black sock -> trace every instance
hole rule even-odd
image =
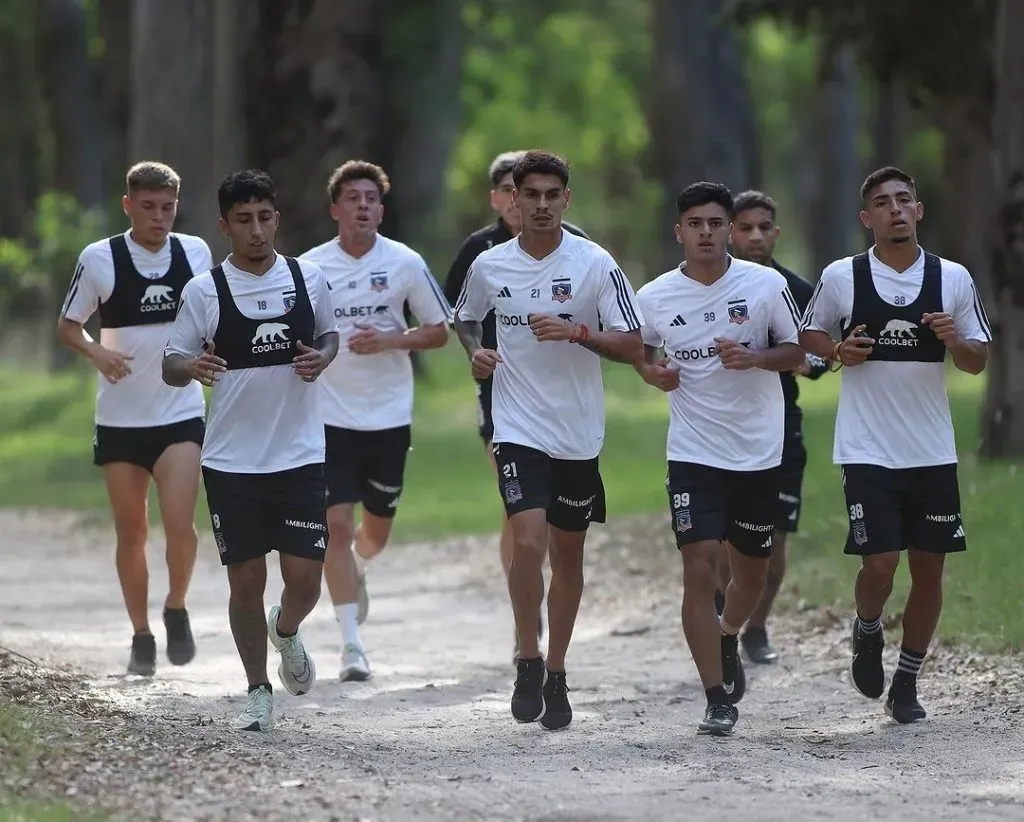
[[[914,651],[902,645],[896,675],[903,679],[907,679],[916,680],[927,654]]]
[[[273,694],[273,690],[271,684],[268,682],[264,682],[262,683],[258,683],[248,686],[248,693],[251,693],[259,688],[264,687]]]
[[[719,685],[705,690],[708,704],[723,704],[727,702],[727,694],[723,686]]]
[[[291,638],[297,635],[297,631],[290,633],[281,632],[278,628],[277,633],[280,638]]]

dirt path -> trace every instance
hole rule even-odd
[[[878,704],[861,699],[846,682],[847,624],[817,612],[776,627],[784,664],[748,671],[751,682],[734,739],[697,738],[695,730],[704,699],[678,627],[677,561],[672,551],[649,548],[652,533],[664,542],[659,522],[629,521],[593,531],[583,610],[569,660],[575,720],[568,731],[552,733],[514,723],[507,710],[511,684],[510,619],[492,539],[390,548],[371,569],[371,616],[363,632],[377,677],[368,684],[338,684],[339,634],[325,600],[303,629],[321,678],[310,696],[296,699],[279,690],[276,730],[266,735],[234,733],[225,724],[241,704],[242,676],[226,621],[226,580],[210,544],[203,544],[190,604],[200,656],[185,669],[162,662],[153,683],[130,682],[118,675],[126,661],[126,626],[105,532],[75,528],[72,517],[0,514],[0,643],[45,663],[69,663],[88,677],[88,687],[56,684],[34,697],[44,701],[67,687],[101,698],[75,720],[87,735],[37,778],[78,797],[131,809],[131,819],[217,820],[480,819],[593,820],[698,818],[703,820],[916,819],[1024,819],[1024,678],[1012,663],[941,652],[928,663],[922,696],[931,718],[913,727],[894,726]],[[0,689],[29,692],[38,674],[26,667],[0,678]],[[158,607],[164,588],[159,549],[154,547],[154,625],[162,655]],[[281,590],[275,576],[268,602]]]

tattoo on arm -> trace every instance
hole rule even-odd
[[[186,387],[193,379],[188,370],[187,364],[190,359],[180,354],[166,354],[161,363],[163,381],[167,384],[174,387]]]
[[[326,356],[329,363],[333,361],[338,352],[340,335],[335,331],[331,331],[323,334],[314,340],[312,347],[316,349]]]
[[[456,318],[455,323],[456,332],[460,341],[468,356],[472,357],[473,353],[482,347],[482,322],[476,321],[466,321]]]

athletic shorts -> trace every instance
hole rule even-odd
[[[492,414],[492,402],[493,376],[484,380],[476,382],[476,389],[478,404],[478,430],[481,437],[485,442],[490,443],[493,437],[494,429]]]
[[[800,430],[787,433],[782,456],[782,462],[779,467],[777,481],[779,489],[778,498],[779,502],[775,526],[778,531],[793,533],[797,532],[802,505],[802,485],[807,459],[807,453]]]
[[[160,426],[142,427],[117,427],[97,425],[93,442],[94,464],[98,466],[120,462],[126,462],[143,468],[151,474],[155,464],[168,446],[184,442],[193,442],[202,447],[205,433],[204,419],[200,417]]]
[[[669,461],[666,484],[677,547],[681,550],[690,544],[705,541],[729,541],[743,555],[765,559],[771,555],[773,531],[777,520],[778,498],[778,468],[755,471],[735,471],[695,464]]]
[[[532,509],[546,509],[548,523],[561,530],[577,532],[587,530],[591,522],[605,523],[606,513],[605,493],[597,458],[586,460],[569,460],[553,458],[539,450],[518,444],[502,442],[492,446],[497,468],[499,489],[508,516]]]
[[[312,464],[288,470],[264,474],[229,473],[203,467],[202,471],[214,535],[222,565],[229,565],[261,557],[275,549],[280,553],[322,561],[325,555],[328,535],[326,516],[326,488],[323,464]]]
[[[399,499],[402,491],[407,454],[411,443],[411,426],[373,431],[359,431],[325,425],[327,498],[327,506],[361,503],[367,512],[380,517],[391,518],[395,516]]]
[[[942,554],[964,551],[966,546],[960,503],[956,464],[900,469],[862,464],[847,464],[842,467],[843,483],[850,525],[844,554],[871,555],[901,551],[910,547],[923,551]]]

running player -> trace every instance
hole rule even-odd
[[[897,168],[886,167],[869,174],[862,187],[861,224],[873,233],[874,244],[869,251],[833,262],[824,271],[802,321],[800,340],[807,350],[836,361],[843,367],[835,430],[833,461],[841,466],[849,524],[845,553],[862,557],[855,587],[856,617],[853,622],[851,675],[858,692],[875,700],[884,694],[882,613],[890,594],[902,550],[907,549],[911,586],[904,608],[902,644],[897,670],[891,681],[885,709],[897,721],[905,724],[927,716],[917,697],[917,679],[941,613],[943,568],[946,554],[966,550],[957,476],[957,454],[945,380],[947,352],[956,368],[975,375],[984,371],[992,330],[971,276],[963,266],[928,253],[917,244],[917,225],[925,213],[912,177]]]
[[[410,352],[441,347],[446,343],[452,310],[422,257],[407,246],[378,234],[390,181],[383,169],[366,161],[352,160],[335,169],[327,182],[331,216],[339,228],[336,237],[301,256],[322,268],[331,291],[333,309],[344,342],[337,360],[321,380],[326,434],[327,517],[330,535],[324,569],[326,582],[342,632],[341,680],[366,680],[372,673],[357,630],[367,611],[365,564],[382,551],[388,540],[402,490],[406,457],[410,447],[414,384]],[[420,325],[410,329],[403,313],[407,301]],[[355,506],[362,502],[361,524],[355,526]]]
[[[89,244],[81,253],[57,324],[59,342],[88,359],[98,370],[93,448],[94,463],[102,468],[116,533],[116,567],[133,634],[127,673],[151,677],[156,670],[156,644],[149,623],[149,580],[146,552],[148,533],[147,501],[151,476],[156,486],[166,544],[169,589],[163,607],[167,657],[172,664],[185,665],[196,653],[185,599],[195,563],[197,539],[194,517],[200,479],[200,452],[204,435],[204,399],[201,386],[195,383],[186,391],[175,391],[161,382],[160,361],[185,283],[213,265],[209,248],[202,238],[172,232],[177,210],[180,176],[163,163],[141,162],[128,170],[122,206],[131,224],[127,232]],[[97,310],[100,316],[100,340],[95,342],[83,327]]]
[[[280,654],[279,677],[290,694],[307,694],[316,681],[315,667],[297,631],[318,602],[327,537],[323,423],[316,380],[337,354],[338,338],[327,282],[318,266],[279,255],[273,245],[279,223],[274,184],[264,172],[250,170],[229,174],[219,187],[220,227],[231,241],[232,251],[224,262],[186,285],[163,361],[163,378],[170,386],[191,386],[194,380],[213,388],[209,426],[202,457],[203,475],[215,542],[228,574],[230,627],[249,682],[247,707],[233,724],[240,730],[267,730],[273,722],[273,696],[267,673],[267,637]],[[280,602],[265,616],[266,554],[277,548],[284,587]]]
[[[667,486],[672,522],[683,565],[682,627],[708,699],[699,734],[730,734],[739,715],[735,705],[745,693],[745,678],[738,652],[737,634],[762,597],[770,560],[778,497],[778,470],[783,454],[785,403],[778,373],[796,370],[805,359],[796,341],[799,316],[783,275],[767,266],[732,258],[727,251],[734,202],[730,191],[719,183],[699,182],[686,187],[677,199],[679,221],[674,230],[685,251],[685,262],[639,289],[638,299],[644,319],[645,359],[636,368],[646,382],[669,393],[670,420],[667,448],[668,469]],[[732,571],[721,619],[716,618],[714,604],[720,543],[726,543]]]
[[[641,358],[640,319],[631,285],[606,250],[562,229],[561,217],[570,202],[569,171],[564,160],[548,152],[530,151],[517,161],[512,172],[522,224],[520,235],[483,253],[473,263],[456,307],[456,327],[477,380],[493,375],[493,451],[498,469],[498,483],[510,524],[513,542],[508,584],[520,645],[516,681],[511,703],[512,715],[520,722],[540,721],[547,729],[565,728],[573,719],[566,686],[565,661],[583,589],[583,550],[589,523],[605,521],[605,497],[597,460],[604,437],[604,404],[600,357],[631,364]],[[551,578],[548,600],[549,644],[547,661],[541,656],[535,629],[543,595],[542,564],[549,553]],[[496,349],[483,346],[482,322],[493,309],[497,322]]]
[[[784,448],[779,475],[779,503],[773,538],[772,552],[763,596],[749,618],[740,640],[749,659],[756,663],[771,663],[778,659],[778,652],[769,644],[766,623],[785,575],[787,534],[796,532],[801,511],[802,485],[807,456],[802,430],[802,411],[798,403],[799,389],[796,376],[818,379],[828,368],[826,361],[807,353],[805,362],[793,372],[781,372],[780,377],[786,403]],[[814,290],[812,285],[777,262],[772,256],[780,230],[776,222],[776,203],[766,194],[759,191],[745,191],[736,196],[732,217],[731,246],[736,257],[773,268],[783,275],[801,317]],[[724,589],[731,575],[724,543],[720,561]],[[725,595],[720,590],[716,595],[716,608],[721,615]]]
[[[493,187],[490,192],[490,206],[498,215],[498,219],[492,224],[469,235],[462,244],[449,270],[445,283],[445,295],[449,303],[454,305],[463,287],[469,268],[479,254],[492,247],[508,241],[520,233],[521,225],[519,210],[514,197],[515,186],[512,175],[513,166],[526,152],[521,150],[501,153],[492,162],[488,172]],[[494,461],[491,445],[493,422],[491,412],[493,375],[475,382],[479,407],[479,432],[492,465]],[[507,579],[512,554],[512,537],[507,516],[503,516],[499,546],[501,563]],[[482,346],[493,350],[496,346],[495,314],[491,310],[482,322]],[[561,226],[571,233],[589,239],[583,230],[566,221]],[[519,648],[518,634],[514,631],[513,663],[517,660]],[[543,618],[538,614],[538,637],[543,634]]]

